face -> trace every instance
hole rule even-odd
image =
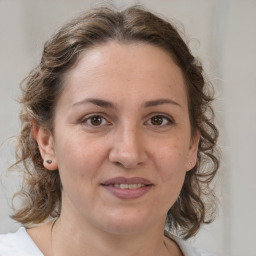
[[[51,158],[53,162],[51,166],[45,162],[45,167],[49,169],[59,168],[63,188],[62,195],[62,214],[66,213],[99,229],[114,233],[136,232],[158,225],[164,225],[167,212],[177,199],[184,181],[185,173],[194,166],[196,160],[198,139],[192,139],[189,119],[187,98],[184,80],[180,69],[165,51],[154,46],[140,43],[124,44],[110,42],[89,50],[82,54],[77,63],[65,76],[64,90],[57,102],[53,135],[49,135],[47,144],[49,148],[41,146],[41,151],[43,158]]]

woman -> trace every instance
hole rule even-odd
[[[132,7],[120,12],[105,8],[94,9],[75,19],[63,27],[45,45],[40,64],[26,77],[21,100],[22,108],[20,116],[22,123],[22,129],[17,150],[17,165],[23,164],[26,173],[23,193],[24,201],[23,206],[14,213],[13,218],[27,226],[14,234],[2,235],[0,239],[0,255],[71,255],[162,255],[209,255],[189,246],[184,240],[195,235],[203,223],[209,223],[213,217],[214,194],[209,185],[214,177],[218,168],[218,160],[215,156],[216,144],[218,133],[213,121],[213,113],[210,105],[212,97],[206,94],[208,84],[204,80],[201,66],[191,54],[185,43],[171,24],[138,7]]]

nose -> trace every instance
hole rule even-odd
[[[110,161],[127,169],[135,168],[141,165],[145,162],[146,158],[146,153],[144,147],[143,140],[143,136],[138,129],[128,126],[121,128],[117,131],[116,131],[112,142],[112,146],[109,155],[109,159]]]

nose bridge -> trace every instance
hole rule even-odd
[[[125,153],[126,151],[134,154],[139,152],[139,140],[140,142],[139,133],[139,129],[136,128],[136,125],[130,124],[126,124],[128,125],[124,125],[123,129],[121,129],[121,142],[122,140],[121,147]]]
[[[142,163],[145,159],[145,153],[143,147],[143,138],[139,128],[137,124],[130,121],[127,121],[118,127],[115,133],[114,140],[110,154],[110,161],[120,164],[126,168],[133,168]]]

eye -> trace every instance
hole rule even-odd
[[[84,123],[90,126],[102,126],[110,124],[105,118],[100,115],[92,115],[92,116],[85,118],[82,120],[82,123]]]
[[[164,126],[172,124],[174,122],[171,119],[163,115],[155,115],[149,119],[146,123],[149,125],[156,126]]]

